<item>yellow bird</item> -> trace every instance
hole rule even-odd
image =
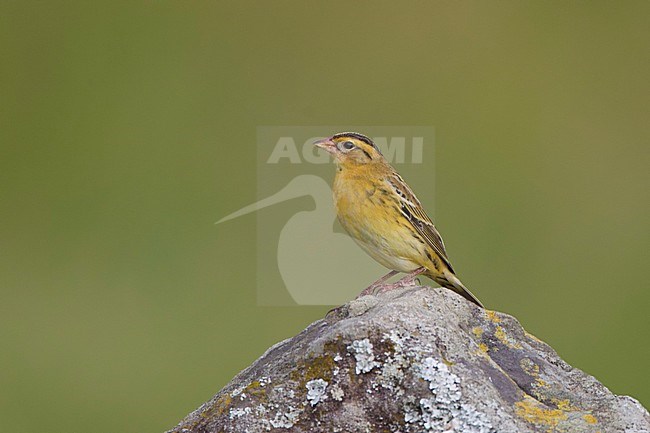
[[[332,154],[338,167],[333,185],[333,196],[338,218],[344,228],[363,250],[375,260],[392,271],[365,289],[359,296],[412,285],[419,274],[425,275],[444,287],[449,288],[480,307],[484,306],[462,283],[455,274],[446,252],[443,240],[411,189],[383,156],[372,140],[362,134],[351,132],[344,132],[316,142],[315,145]],[[387,284],[386,280],[399,272],[408,273],[405,277],[393,284]]]

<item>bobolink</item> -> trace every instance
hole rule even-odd
[[[417,275],[422,274],[430,278],[442,286],[452,290],[479,306],[484,306],[462,283],[455,274],[446,252],[443,240],[411,189],[383,156],[373,141],[364,135],[352,132],[343,132],[318,142],[314,144],[332,154],[337,165],[337,170],[333,185],[333,197],[339,221],[351,237],[375,260],[392,271],[361,292],[359,296],[413,284]],[[393,284],[385,284],[386,280],[399,272],[408,273],[405,277]]]

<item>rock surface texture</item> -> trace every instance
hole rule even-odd
[[[241,372],[221,391],[178,424],[171,432],[225,432],[248,433],[274,431],[295,432],[460,432],[464,433],[513,432],[564,432],[569,433],[650,432],[650,416],[641,404],[631,397],[614,395],[594,378],[563,362],[551,347],[524,331],[515,318],[504,314],[480,309],[448,290],[417,287],[358,299],[335,310],[322,320],[318,320],[298,335],[273,346],[252,365]]]

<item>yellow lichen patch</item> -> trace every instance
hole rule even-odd
[[[503,328],[501,326],[497,326],[495,333],[496,338],[502,343],[508,347],[516,349],[520,349],[522,348],[521,344],[517,342],[510,339]]]
[[[543,401],[546,398],[547,392],[550,387],[548,383],[541,378],[537,377],[532,385],[532,390],[530,391],[539,401]]]
[[[556,405],[559,410],[568,411],[575,411],[579,409],[571,405],[569,400],[567,399],[560,400],[556,399],[555,399],[550,400]]]
[[[535,383],[538,387],[542,387],[545,388],[549,387],[549,384],[540,378],[536,378]]]
[[[562,409],[549,409],[543,406],[530,396],[525,396],[524,400],[515,403],[515,411],[518,416],[533,424],[544,425],[548,426],[550,431],[554,428],[562,421],[566,420],[567,416]]]
[[[474,327],[472,330],[473,334],[480,339],[484,331],[481,327]]]
[[[501,322],[501,318],[499,317],[498,316],[496,311],[490,310],[485,310],[485,313],[488,320],[494,323],[499,323]]]
[[[260,382],[256,380],[250,383],[241,393],[255,397],[262,398],[266,398],[266,390]]]
[[[504,330],[501,326],[497,326],[495,333],[495,335],[503,344],[508,345],[509,341],[508,343],[507,335]]]
[[[544,342],[532,334],[531,334],[526,331],[524,331],[524,335],[528,338],[540,343],[544,343],[545,344]]]
[[[212,407],[200,414],[204,418],[210,418],[216,416],[214,415],[220,416],[224,414],[227,409],[229,409],[230,405],[232,401],[232,397],[227,393],[220,396]]]
[[[598,422],[597,418],[590,414],[585,414],[584,416],[583,414],[583,418],[587,423],[591,424],[595,424]]]
[[[526,373],[531,376],[537,377],[539,374],[539,366],[533,362],[530,358],[522,358],[519,363],[522,370]]]
[[[484,343],[480,343],[478,346],[479,352],[479,354],[483,355],[487,355],[487,354],[489,350],[488,346]]]

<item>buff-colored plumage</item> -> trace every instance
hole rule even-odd
[[[369,138],[357,133],[341,133],[315,143],[333,155],[337,164],[337,170],[333,186],[334,201],[339,221],[352,238],[375,260],[389,269],[414,275],[422,273],[446,288],[453,290],[469,300],[482,307],[481,303],[461,282],[456,276],[447,255],[443,241],[434,225],[409,187],[382,155],[376,146]],[[382,287],[383,279],[366,290],[364,294]]]

